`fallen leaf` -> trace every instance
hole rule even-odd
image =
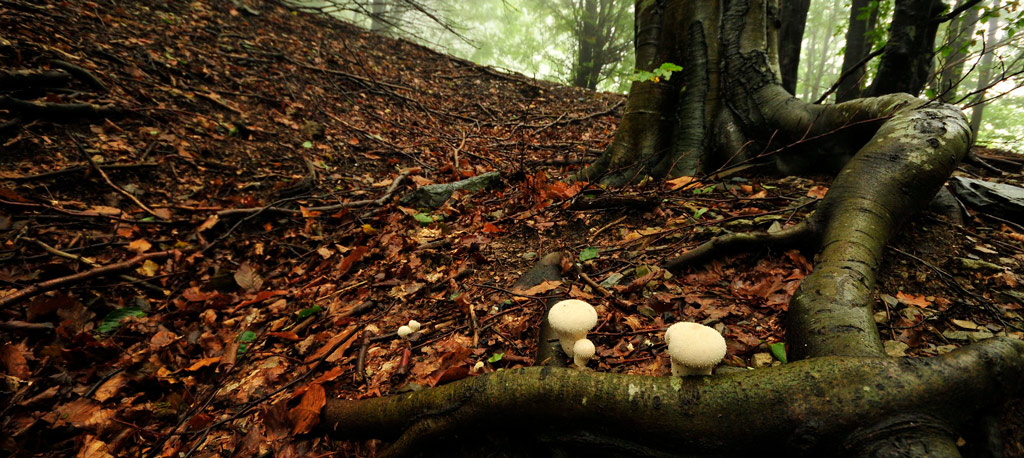
[[[152,244],[144,239],[138,239],[133,241],[128,245],[128,249],[137,253],[143,253],[149,250],[152,246]]]
[[[115,396],[128,382],[128,377],[122,372],[121,371],[103,383],[95,392],[93,398],[100,402],[104,402]]]
[[[921,308],[925,308],[932,304],[926,299],[924,295],[916,295],[906,294],[902,292],[898,292],[896,295],[897,300],[902,303],[909,305],[915,306]]]
[[[211,357],[202,359],[196,362],[186,369],[188,371],[196,371],[200,369],[211,365],[216,364],[221,360],[221,356]]]
[[[135,270],[140,274],[149,277],[155,276],[159,267],[157,263],[149,259],[144,261],[143,265]]]
[[[85,435],[85,442],[77,454],[75,458],[113,458],[113,455],[109,453],[108,444],[91,435]]]
[[[690,188],[699,186],[701,184],[694,177],[690,176],[680,176],[680,177],[665,181],[669,188],[669,190],[672,191],[682,188],[688,189]]]
[[[209,217],[197,228],[197,232],[202,232],[211,228],[216,225],[219,220],[219,216],[216,214],[214,214]]]
[[[326,403],[326,394],[324,388],[319,384],[312,384],[305,392],[299,405],[289,411],[289,418],[292,420],[293,426],[292,434],[303,434],[309,432],[318,423],[321,410]]]
[[[813,198],[818,199],[822,199],[828,192],[829,188],[824,186],[814,186],[808,190],[806,195]]]
[[[532,287],[525,290],[521,290],[515,291],[516,293],[527,296],[535,296],[557,288],[561,285],[561,281],[552,280],[550,281],[545,281],[537,285]]]
[[[7,368],[7,374],[25,380],[30,379],[31,373],[28,367],[26,358],[18,347],[13,344],[8,344],[0,348],[0,359]]]
[[[259,289],[262,285],[263,281],[259,274],[245,261],[234,274],[234,279],[239,286],[248,291],[254,291]]]

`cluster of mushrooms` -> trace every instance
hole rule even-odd
[[[726,353],[726,343],[721,334],[713,328],[692,322],[680,322],[672,325],[666,330],[665,339],[671,359],[672,376],[710,375],[713,367],[723,359]],[[596,309],[586,302],[574,299],[560,301],[552,306],[548,314],[548,322],[559,338],[561,348],[573,361],[576,366],[584,368],[595,353],[595,345],[586,337],[588,332],[596,326],[598,318]]]

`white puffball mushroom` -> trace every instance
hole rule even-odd
[[[408,339],[409,335],[410,335],[414,332],[411,328],[410,326],[402,326],[397,330],[397,334],[402,340]]]
[[[410,320],[408,324],[407,325],[411,330],[413,332],[417,332],[421,329],[421,325],[418,321],[414,320]]]
[[[666,331],[665,338],[671,358],[672,376],[710,375],[713,367],[723,359],[727,350],[725,340],[719,332],[713,328],[696,323],[688,322],[682,322],[671,325]]]
[[[573,346],[573,359],[575,365],[581,368],[585,367],[589,361],[594,356],[596,349],[592,341],[584,338],[584,339],[577,340]]]
[[[596,326],[598,318],[596,310],[592,305],[580,300],[570,299],[561,301],[553,305],[548,315],[549,324],[559,338],[562,349],[568,356],[573,357],[573,346],[577,340],[586,338],[587,332]]]

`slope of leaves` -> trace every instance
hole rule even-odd
[[[325,17],[293,12],[274,2],[67,2],[37,6],[15,1],[0,1],[0,67],[5,71],[53,70],[68,62],[94,76],[102,85],[77,76],[59,86],[0,89],[0,96],[35,102],[116,107],[117,115],[56,118],[5,104],[0,113],[3,148],[0,194],[0,302],[32,286],[57,281],[55,287],[0,306],[0,450],[11,456],[234,456],[330,454],[373,457],[380,443],[332,443],[314,427],[327,396],[368,397],[431,386],[501,368],[532,364],[546,297],[578,297],[599,305],[601,321],[592,338],[598,347],[595,370],[657,375],[669,373],[661,330],[676,320],[698,320],[724,331],[729,343],[728,366],[772,364],[784,356],[781,313],[811,264],[798,250],[725,257],[675,276],[657,265],[718,233],[788,227],[808,213],[828,188],[811,179],[728,178],[718,182],[682,179],[620,192],[559,181],[609,143],[623,98],[558,86],[452,59],[407,42],[382,38]],[[883,271],[878,318],[894,354],[935,354],[989,334],[1021,336],[1018,286],[1024,230],[979,216],[961,228],[924,217],[905,232]],[[473,193],[458,190],[440,209],[418,208],[399,199],[418,186],[455,181],[493,171],[502,172],[502,185]],[[512,292],[511,285],[539,256],[556,250],[567,254],[563,281]],[[394,330],[414,319],[424,324],[409,340],[397,339]],[[79,274],[121,266],[85,279]]]

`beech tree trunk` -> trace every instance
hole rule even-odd
[[[877,4],[867,12],[872,0],[852,0],[849,23],[846,35],[845,49],[841,75],[846,75],[839,84],[836,91],[836,102],[844,102],[860,97],[864,86],[865,65],[862,61],[866,58],[871,51],[871,45],[867,33],[874,28],[878,15],[878,9]]]
[[[949,48],[949,52],[944,59],[942,67],[939,73],[935,90],[937,96],[940,101],[953,104],[957,99],[957,88],[964,77],[963,71],[969,45],[974,35],[974,31],[980,12],[979,8],[970,8],[961,15],[951,20],[947,27],[947,35],[946,44]]]
[[[791,364],[774,368],[696,378],[628,376],[550,367],[503,371],[413,393],[355,401],[331,400],[322,413],[323,424],[340,437],[395,440],[390,455],[432,455],[439,439],[462,445],[502,438],[496,456],[537,441],[537,448],[518,452],[530,456],[556,445],[571,456],[585,451],[606,456],[741,456],[755,453],[788,456],[956,457],[958,436],[970,437],[973,417],[1024,391],[1024,342],[996,338],[930,360],[887,358],[872,316],[875,275],[888,240],[907,217],[930,200],[969,149],[972,140],[967,120],[958,108],[899,93],[832,105],[814,105],[798,100],[781,86],[778,46],[779,0],[641,0],[636,3],[636,65],[648,71],[667,61],[684,67],[669,80],[636,82],[632,86],[620,126],[609,149],[577,178],[613,184],[706,172],[738,160],[757,160],[784,174],[802,170],[839,172],[832,186],[808,221],[776,233],[740,234],[718,237],[668,263],[673,270],[717,253],[761,243],[802,244],[817,252],[813,272],[802,281],[790,304],[786,322]],[[450,455],[450,446],[437,452]]]
[[[787,0],[782,3],[782,23],[780,33],[779,55],[782,83],[783,88],[794,95],[797,83],[801,48],[810,2],[810,0]]]
[[[945,10],[945,4],[940,0],[896,0],[889,36],[879,64],[878,72],[866,95],[873,96],[902,92],[917,96],[928,82],[933,66],[935,36],[940,22],[935,19]]]

